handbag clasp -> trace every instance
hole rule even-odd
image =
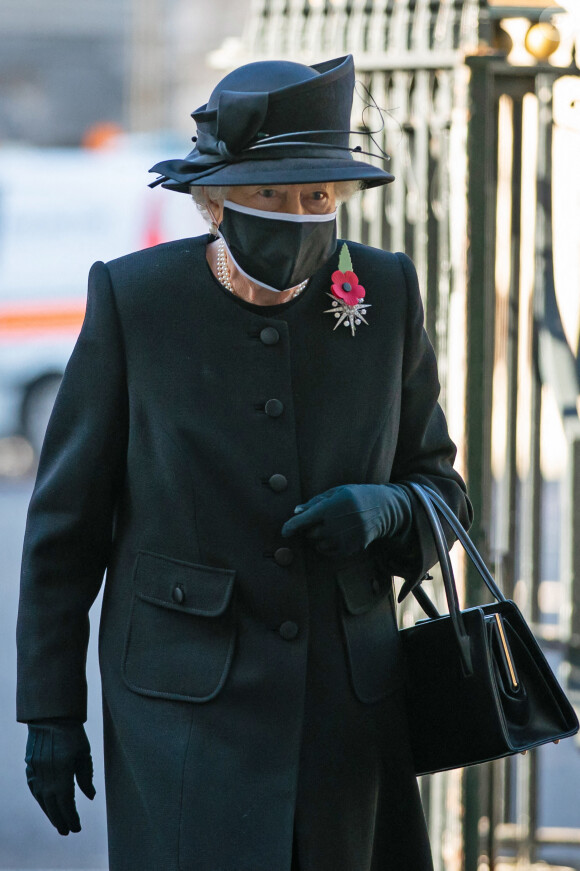
[[[513,661],[500,615],[496,612],[494,615],[496,622],[509,671],[513,689],[517,690],[519,685]]]

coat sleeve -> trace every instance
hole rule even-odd
[[[99,590],[110,553],[116,496],[124,475],[128,416],[123,341],[107,266],[98,261],[90,270],[86,313],[81,331],[67,366],[46,433],[28,514],[24,541],[17,636],[18,658],[17,719],[24,722],[43,717],[66,717],[85,721],[87,692],[85,666],[89,632],[88,612]]]
[[[424,315],[415,267],[408,256],[399,252],[397,256],[403,272],[407,295],[407,316],[403,364],[400,421],[396,450],[391,473],[391,482],[402,484],[409,480],[426,485],[438,492],[458,517],[467,529],[472,521],[472,508],[466,493],[465,483],[453,466],[457,449],[449,435],[446,420],[438,399],[440,388],[434,351],[424,328]],[[421,580],[430,567],[437,563],[437,555],[430,527],[422,507],[411,490],[407,488],[413,508],[413,523],[404,535],[382,543],[382,556],[390,573],[404,578],[406,582],[402,590],[403,597]],[[449,547],[456,538],[444,520],[443,524]]]

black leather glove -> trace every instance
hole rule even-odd
[[[342,485],[330,489],[295,508],[295,516],[286,522],[282,528],[282,536],[287,537],[302,532],[315,543],[319,552],[331,555],[350,555],[364,549],[375,539],[406,533],[412,524],[412,508],[409,495],[403,487],[395,484],[380,485],[363,484],[359,485]]]
[[[93,783],[93,767],[89,742],[82,724],[76,721],[60,719],[47,719],[28,724],[29,732],[25,756],[27,782],[33,795],[49,819],[61,835],[67,835],[71,832],[80,832],[81,826],[74,799],[75,787],[74,783],[75,775],[78,786],[91,801],[95,795]]]

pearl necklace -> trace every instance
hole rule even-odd
[[[234,295],[239,296],[234,290],[231,281],[230,273],[226,255],[226,248],[223,239],[219,239],[219,243],[217,261],[217,278],[222,285]],[[296,287],[291,297],[292,300],[299,295],[307,286],[309,279],[307,279]]]

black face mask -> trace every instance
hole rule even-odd
[[[219,231],[236,266],[248,279],[270,290],[281,292],[296,286],[308,278],[328,260],[335,250],[337,241],[336,212],[320,215],[300,215],[252,209],[226,200]]]

